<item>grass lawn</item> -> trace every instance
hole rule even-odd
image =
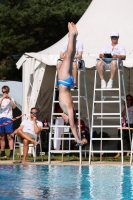
[[[102,158],[102,161],[109,161],[113,162],[113,161],[117,162],[115,161],[121,162],[121,157],[120,157],[116,159],[114,157],[115,154],[110,154],[105,153]],[[79,157],[78,154],[74,155],[75,154],[65,154],[64,156],[64,160],[65,162],[70,161],[79,161]],[[52,154],[51,156],[51,160],[54,161],[61,161],[62,159],[62,155],[60,154]],[[10,150],[8,149],[5,150],[6,154],[7,157],[5,158],[0,157],[0,160],[12,160],[12,158],[9,158],[8,155],[10,154]],[[16,148],[15,156],[15,160],[20,160],[19,149]],[[27,161],[33,161],[33,157],[32,155],[28,155],[27,157]],[[100,157],[99,155],[95,155],[94,157],[94,161],[100,161]],[[125,161],[129,162],[130,160],[130,156],[124,156],[124,161]],[[47,155],[43,155],[43,161],[48,161],[48,155],[46,154]],[[88,161],[88,154],[86,158],[85,158],[83,154],[82,159],[84,161]],[[36,159],[37,162],[41,161],[41,156],[37,156]]]

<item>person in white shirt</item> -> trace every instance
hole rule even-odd
[[[112,31],[110,35],[111,39],[111,44],[105,46],[102,50],[99,56],[101,59],[98,60],[97,63],[96,67],[100,77],[101,81],[101,88],[103,89],[108,88],[108,89],[112,88],[113,84],[113,80],[115,72],[117,68],[117,60],[113,60],[109,63],[104,62],[102,59],[106,57],[104,54],[111,54],[112,56],[112,58],[117,58],[123,60],[127,59],[126,58],[126,52],[124,47],[119,44],[118,45],[119,33],[116,31]],[[110,78],[106,87],[106,81],[104,79],[104,71],[108,69],[110,69]]]
[[[82,56],[84,48],[82,42],[80,42],[80,41],[76,39],[76,50],[75,55],[73,60],[72,69],[72,74],[74,78],[74,84],[73,89],[78,89],[77,84],[77,73],[78,75],[77,61],[78,61],[83,58],[82,57]],[[57,65],[57,71],[58,71],[62,63],[62,59],[64,59],[66,54],[67,49],[68,41],[67,41],[63,44],[62,49],[60,53],[60,59]],[[69,33],[68,36],[69,38]]]
[[[13,138],[16,133],[18,137],[18,139],[22,144],[23,142],[23,161],[22,161],[24,165],[26,162],[26,158],[28,153],[29,143],[34,143],[32,144],[37,145],[38,143],[35,139],[35,138],[40,131],[42,130],[42,126],[43,126],[42,122],[37,120],[38,109],[34,107],[35,108],[31,108],[30,115],[30,119],[27,119],[23,121],[22,122],[20,125],[21,126],[12,133],[12,136]]]
[[[16,106],[14,102],[13,98],[11,98],[9,94],[10,88],[7,86],[3,86],[2,89],[3,96],[0,99],[0,123],[1,125],[6,122],[13,118],[12,109],[16,108]],[[5,134],[7,134],[8,144],[9,142],[10,153],[9,157],[12,157],[13,155],[13,137],[12,139],[11,134],[13,131],[13,122],[12,122],[8,124],[3,126],[0,126],[0,139],[1,153],[1,157],[5,157],[6,156],[5,151]]]
[[[133,97],[129,94],[127,95],[126,96],[127,108],[128,112],[129,122],[130,127],[133,128]],[[128,149],[130,149],[130,144],[129,131],[127,130],[123,130],[123,136],[126,141],[127,141],[128,145]],[[122,105],[122,115],[123,119],[127,119],[126,113],[126,109],[125,105]],[[121,144],[120,139],[117,144],[117,150],[121,150]],[[120,155],[120,153],[119,153],[113,158],[118,158]],[[120,129],[118,132],[118,137],[120,137]],[[126,123],[126,127],[128,127],[128,123]],[[130,153],[127,153],[127,157],[129,154]]]

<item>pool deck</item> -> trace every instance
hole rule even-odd
[[[80,164],[80,162],[78,161],[67,161],[63,162],[59,161],[52,161],[51,164],[48,164],[48,161],[38,162],[34,162],[36,163],[29,161],[31,162],[27,162],[28,165],[61,165],[59,166],[68,165],[79,166]],[[117,162],[113,161],[115,162],[107,161],[94,161],[96,162],[91,162],[91,164],[92,166],[130,166],[130,162],[124,162],[124,164],[122,165],[121,162]],[[5,161],[0,161],[0,165],[19,165],[23,163],[16,163],[18,162],[13,163],[13,161],[9,160],[3,160]],[[87,161],[83,161],[81,165],[82,166],[88,166],[89,164],[89,162]]]

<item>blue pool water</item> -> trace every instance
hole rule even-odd
[[[42,200],[40,199],[61,200],[71,200],[75,199],[88,200],[88,199],[93,200],[128,200],[133,199],[133,167],[127,166],[51,166],[29,165],[25,166],[21,165],[5,165],[0,167],[0,199],[8,200],[31,199],[35,199]]]

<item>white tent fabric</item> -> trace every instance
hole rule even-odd
[[[85,61],[87,69],[88,68],[90,68],[95,65],[95,61],[103,46],[106,44],[110,43],[110,35],[111,31],[116,30],[118,31],[120,36],[119,41],[119,43],[125,47],[127,54],[127,58],[124,62],[124,66],[129,67],[133,67],[133,45],[132,41],[133,31],[133,22],[132,24],[133,14],[132,10],[133,6],[133,0],[93,0],[92,2],[84,14],[81,18],[76,25],[77,25],[78,30],[79,34],[78,39],[82,41],[84,45],[84,51],[83,58]],[[60,41],[48,48],[40,52],[38,52],[42,54],[42,58],[46,60],[51,58],[52,60],[56,53],[58,55],[61,49],[63,43],[67,40],[68,36],[68,35],[64,36]]]
[[[30,56],[30,54],[24,54],[20,59],[17,64],[18,69],[20,68],[23,63],[23,105],[22,103],[23,108],[22,113],[25,114],[29,113],[31,108],[35,106],[37,101],[38,95],[40,91],[40,89],[42,82],[45,70],[46,65],[40,61],[39,56],[36,60],[36,56]]]
[[[12,81],[0,81],[0,88],[1,88],[6,85],[9,86],[10,90],[9,96],[10,95],[14,100],[16,105],[21,112],[22,110],[22,82]],[[1,89],[0,92],[0,96],[1,96],[3,95]]]

